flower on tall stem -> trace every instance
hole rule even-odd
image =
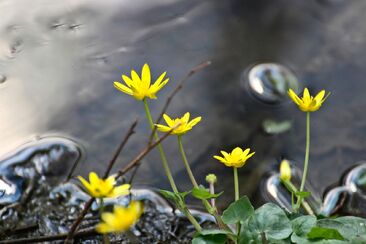
[[[90,196],[97,198],[117,197],[127,195],[131,192],[129,190],[130,188],[130,184],[125,184],[118,186],[114,186],[116,185],[116,181],[114,176],[111,176],[106,179],[99,178],[97,174],[95,172],[91,172],[89,175],[89,182],[79,175],[78,178],[86,189]]]
[[[307,176],[309,165],[310,143],[310,113],[318,110],[330,94],[329,92],[325,97],[325,90],[320,91],[315,97],[311,96],[308,89],[306,87],[303,92],[303,97],[299,98],[292,89],[288,89],[288,94],[295,104],[297,104],[300,110],[306,113],[306,144],[305,151],[304,166],[302,178],[301,180],[300,191],[304,191],[305,184]],[[300,206],[304,198],[298,195],[296,206]]]
[[[250,153],[250,148],[248,148],[243,151],[240,147],[235,147],[237,148],[233,149],[231,153],[225,152],[226,151],[221,151],[221,153],[223,156],[224,157],[215,155],[214,158],[218,160],[222,163],[229,167],[239,168],[244,166],[245,165],[247,160],[255,154],[255,152]]]
[[[182,135],[186,133],[192,129],[195,125],[201,121],[202,117],[197,117],[193,119],[190,122],[190,113],[189,112],[185,113],[183,117],[179,118],[172,119],[166,114],[162,115],[167,125],[156,124],[158,130],[162,132],[167,132],[172,131],[169,133],[177,135]],[[180,124],[179,125],[179,126],[176,125]]]
[[[295,92],[291,89],[288,90],[288,94],[295,104],[297,104],[300,110],[304,112],[314,112],[318,110],[326,99],[330,94],[329,92],[327,96],[325,96],[325,90],[320,91],[315,97],[311,96],[308,89],[306,87],[303,92],[303,97],[300,98]]]
[[[132,201],[128,207],[114,206],[113,213],[106,212],[101,215],[101,218],[103,222],[99,223],[96,227],[96,231],[103,234],[108,233],[115,233],[127,231],[130,227],[134,225],[140,217],[143,212],[143,203],[136,201]]]
[[[127,94],[132,96],[138,100],[142,100],[147,97],[151,99],[156,99],[156,93],[165,86],[168,82],[170,78],[165,78],[166,72],[162,73],[152,85],[151,82],[151,77],[150,68],[148,64],[144,64],[141,73],[141,77],[137,74],[135,70],[131,70],[131,77],[125,76],[127,75],[122,75],[122,78],[125,84],[120,83],[122,82],[116,81],[114,83],[114,87],[120,91]]]

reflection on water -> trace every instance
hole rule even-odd
[[[221,188],[231,197],[232,182],[223,179],[231,176],[231,172],[213,160],[212,156],[222,149],[230,149],[238,145],[252,147],[258,154],[241,171],[242,193],[252,194],[267,163],[281,156],[290,156],[301,163],[305,138],[304,116],[289,102],[274,106],[260,102],[244,90],[240,80],[241,72],[254,63],[263,62],[281,63],[293,70],[303,86],[308,86],[312,92],[323,88],[332,92],[323,109],[313,115],[311,167],[310,177],[321,193],[329,183],[337,181],[340,173],[358,160],[366,158],[366,125],[364,92],[365,35],[364,14],[366,3],[345,1],[334,4],[317,1],[290,2],[284,0],[273,2],[268,0],[252,1],[183,1],[149,0],[123,1],[116,0],[96,1],[77,0],[79,1],[7,0],[0,3],[2,18],[0,22],[0,130],[1,136],[0,153],[5,154],[36,135],[55,133],[80,140],[87,154],[77,173],[85,174],[91,170],[101,172],[123,133],[136,117],[140,118],[138,133],[133,137],[116,167],[120,166],[130,159],[145,145],[148,126],[144,119],[142,104],[114,89],[113,80],[120,80],[121,73],[128,73],[131,68],[138,69],[147,61],[155,74],[167,70],[171,81],[159,97],[168,94],[191,67],[205,60],[211,60],[214,64],[193,77],[176,98],[168,112],[175,116],[190,110],[192,116],[203,116],[203,122],[183,138],[193,169],[202,183],[206,173],[218,173]],[[153,153],[144,163],[137,176],[138,184],[168,187],[157,154]],[[189,188],[174,138],[170,138],[164,145],[181,189]],[[293,120],[293,128],[285,133],[269,135],[262,132],[261,124],[268,119],[279,121]],[[155,112],[163,106],[164,99],[152,102],[152,108]]]

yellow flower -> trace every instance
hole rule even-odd
[[[114,176],[111,176],[104,180],[104,179],[98,177],[98,176],[95,172],[91,172],[89,175],[89,182],[86,181],[83,177],[79,176],[78,177],[78,178],[87,190],[91,196],[96,198],[115,197],[121,196],[130,194],[129,193],[130,185],[128,184],[124,184],[120,186],[115,187],[116,182]]]
[[[283,181],[290,181],[291,179],[291,167],[288,160],[282,160],[281,164],[280,165],[280,179]]]
[[[305,112],[312,112],[316,111],[320,108],[322,104],[330,94],[329,92],[325,98],[325,90],[320,91],[315,97],[311,96],[308,89],[306,88],[305,88],[303,93],[303,97],[301,98],[300,99],[292,89],[289,89],[288,94],[293,101],[297,104],[300,109],[301,110]]]
[[[143,204],[140,202],[134,201],[133,200],[127,208],[120,206],[114,206],[114,210],[113,213],[103,213],[100,217],[104,221],[96,226],[96,231],[100,233],[123,232],[129,229],[133,225],[137,222],[143,212]]]
[[[152,99],[156,99],[156,93],[162,88],[166,85],[169,80],[169,78],[164,79],[167,72],[162,73],[155,82],[155,83],[151,85],[151,78],[150,69],[148,64],[144,64],[143,69],[142,67],[141,77],[137,74],[135,70],[131,70],[131,78],[125,75],[122,75],[122,79],[123,79],[126,85],[122,84],[121,82],[115,81],[113,86],[122,92],[123,92],[134,97],[138,100],[143,100],[146,96]]]
[[[171,134],[180,135],[184,134],[193,128],[196,124],[200,122],[202,118],[201,117],[197,117],[189,122],[190,116],[190,112],[186,112],[182,118],[171,119],[167,114],[164,114],[163,117],[167,125],[168,126],[164,125],[156,124],[158,130],[164,132],[168,132],[172,130]],[[178,126],[177,127],[177,128],[174,127]]]
[[[224,157],[219,156],[215,156],[213,157],[226,165],[226,166],[231,167],[239,168],[245,165],[246,161],[256,153],[254,152],[250,153],[250,148],[248,148],[243,151],[241,148],[237,147],[230,153],[228,153],[224,151],[221,151],[221,152]]]

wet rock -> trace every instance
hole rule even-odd
[[[287,98],[287,92],[290,88],[297,92],[299,91],[300,85],[298,80],[291,70],[284,66],[279,64],[273,63],[263,63],[252,66],[253,67],[243,74],[243,78],[247,85],[246,86],[251,93],[258,99],[263,102],[271,104],[280,102]]]

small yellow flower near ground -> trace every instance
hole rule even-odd
[[[172,130],[171,134],[180,135],[184,134],[190,130],[198,123],[201,121],[202,117],[197,117],[189,122],[190,117],[190,113],[188,112],[186,113],[185,113],[183,117],[180,118],[172,119],[166,114],[163,115],[163,117],[167,125],[168,126],[164,125],[156,124],[158,130],[162,132],[168,132]],[[176,128],[175,128],[178,124],[180,125]]]
[[[79,176],[78,177],[78,178],[91,196],[96,198],[115,197],[121,196],[129,194],[130,184],[125,184],[115,187],[116,182],[114,176],[111,176],[104,180],[104,179],[98,177],[98,176],[95,172],[91,172],[89,175],[89,182],[84,179],[83,177]]]
[[[325,90],[320,91],[315,97],[311,96],[308,89],[306,87],[303,92],[303,97],[299,98],[295,92],[291,89],[288,90],[288,94],[290,97],[298,106],[303,112],[314,112],[318,110],[321,106],[322,104],[330,94],[329,92],[325,98]]]
[[[125,76],[127,75],[122,75],[122,79],[123,79],[126,85],[122,84],[121,82],[115,81],[113,86],[120,91],[127,94],[132,96],[138,100],[142,100],[146,97],[149,97],[151,99],[156,99],[156,93],[162,88],[166,85],[170,78],[165,78],[166,72],[162,73],[155,82],[151,86],[151,77],[150,68],[148,64],[144,64],[143,69],[142,67],[141,77],[137,74],[135,70],[131,70],[131,77]]]
[[[239,168],[244,166],[247,160],[255,154],[255,152],[250,153],[250,148],[248,148],[243,151],[240,147],[236,147],[231,153],[228,153],[224,151],[221,151],[221,152],[224,157],[219,156],[215,155],[214,158],[225,164],[226,166],[231,167]]]
[[[143,212],[143,203],[136,201],[131,201],[130,205],[126,208],[121,206],[114,206],[114,210],[112,214],[107,212],[102,214],[101,218],[103,222],[99,223],[96,227],[96,231],[103,234],[106,233],[111,233],[122,232],[126,231],[137,222]]]
[[[288,160],[282,160],[281,164],[280,165],[280,179],[283,181],[290,181],[291,179],[291,167]]]

